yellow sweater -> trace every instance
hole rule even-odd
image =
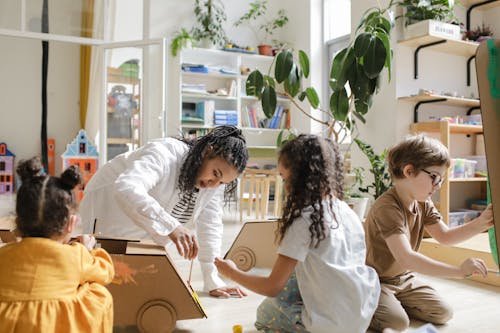
[[[92,332],[112,332],[113,318],[113,304],[111,295],[104,285],[110,283],[114,274],[112,261],[108,253],[102,249],[96,249],[90,252],[81,243],[63,244],[44,238],[25,238],[18,243],[10,243],[0,248],[0,332],[4,333],[17,332],[21,333],[36,332],[44,333],[57,332],[73,333]]]

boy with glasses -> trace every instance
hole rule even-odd
[[[466,224],[452,228],[446,226],[431,199],[432,194],[439,189],[450,165],[449,151],[440,141],[421,135],[415,135],[407,138],[392,148],[387,157],[394,186],[376,200],[369,212],[365,223],[367,250],[367,264],[375,268],[380,278],[381,292],[378,307],[372,319],[371,328],[377,331],[389,328],[401,331],[406,330],[409,326],[410,317],[436,324],[445,324],[452,316],[452,309],[437,293],[433,288],[418,280],[414,272],[443,277],[463,278],[475,274],[487,275],[487,269],[482,259],[469,258],[459,266],[450,265],[430,258],[417,252],[425,230],[440,243],[450,245],[463,241],[493,226],[493,216],[491,205],[476,219]]]

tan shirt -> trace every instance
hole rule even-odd
[[[418,251],[422,239],[424,234],[424,226],[436,223],[441,220],[441,216],[430,199],[414,206],[414,211],[411,211],[403,205],[394,187],[393,187],[377,199],[371,208],[365,222],[365,227],[367,251],[367,256],[366,263],[377,271],[379,277],[383,278],[397,276],[406,271],[398,264],[387,246],[386,239],[390,236],[396,234],[402,234],[406,235],[413,250]]]

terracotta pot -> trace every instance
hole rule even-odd
[[[258,45],[259,54],[262,55],[271,56],[272,54],[272,46],[270,45]]]

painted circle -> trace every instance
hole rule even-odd
[[[152,300],[143,304],[137,313],[136,323],[138,328],[141,333],[160,333],[171,332],[175,327],[177,319],[176,312],[173,306],[165,300]]]
[[[237,247],[229,258],[230,259],[234,262],[239,269],[246,272],[247,271],[254,267],[256,263],[256,259],[255,254],[253,250],[247,247]]]

